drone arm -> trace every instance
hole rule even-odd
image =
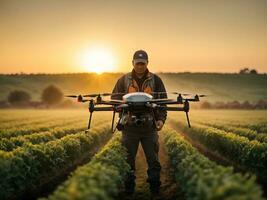
[[[166,110],[169,111],[182,111],[186,113],[186,117],[189,128],[191,127],[191,126],[188,113],[189,111],[189,105],[188,101],[187,101],[184,106],[185,107],[167,107]]]
[[[100,102],[96,104],[100,105],[102,104],[103,105],[119,105],[123,103],[123,101],[119,100],[104,101],[103,100]]]
[[[167,105],[176,104],[180,104],[175,100],[168,99],[166,100],[161,100],[163,101],[159,100],[160,101],[154,100],[153,103],[156,103],[158,105]]]
[[[167,107],[166,110],[169,111],[184,111],[184,108],[182,107]]]
[[[114,107],[96,107],[95,106],[94,111],[114,111]]]

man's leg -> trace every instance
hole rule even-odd
[[[160,163],[158,158],[159,148],[158,136],[157,132],[152,132],[154,133],[147,133],[141,140],[142,147],[146,156],[146,159],[148,164],[148,168],[147,172],[148,176],[148,180],[147,180],[150,184],[150,188],[151,192],[156,193],[159,191],[159,188],[161,184],[160,179],[160,172],[161,168]]]
[[[129,173],[127,175],[125,182],[125,189],[127,193],[132,193],[134,192],[135,184],[135,160],[138,148],[139,142],[139,137],[136,136],[128,133],[123,132],[122,137],[122,144],[127,150],[127,163],[130,165],[131,169]]]

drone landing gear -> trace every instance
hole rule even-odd
[[[114,109],[113,114],[112,121],[112,125],[111,129],[112,133],[116,133],[115,132],[117,128],[117,124],[114,129],[114,125],[115,115],[116,113]]]
[[[100,108],[95,107],[93,100],[90,100],[89,103],[89,107],[88,107],[90,114],[88,122],[88,126],[86,131],[85,129],[85,132],[88,132],[90,128],[92,119],[93,112],[96,111],[109,111],[113,110],[112,125],[111,130],[113,134],[116,131],[118,124],[114,127],[114,123],[116,111],[114,107],[98,107]]]
[[[90,112],[90,114],[88,124],[88,129],[90,129],[91,121],[93,112]]]
[[[189,118],[188,112],[185,112],[186,114],[188,126],[190,129],[191,126]]]
[[[184,103],[183,101],[183,107],[167,107],[167,111],[181,111],[185,112],[187,120],[188,125],[189,129],[191,126],[189,118],[189,107],[190,109],[189,105],[189,101],[187,100],[186,99]]]
[[[190,129],[191,126],[188,113],[189,111],[190,106],[189,108],[189,102],[186,100],[184,103],[184,110],[186,114],[187,122]]]
[[[87,132],[88,132],[90,128],[92,116],[93,112],[90,112],[90,116],[89,117],[87,130],[84,131]]]
[[[94,103],[92,99],[91,101],[90,99],[88,108],[90,113],[88,124],[87,130],[84,131],[87,132],[88,132],[90,128],[92,116],[94,109]]]

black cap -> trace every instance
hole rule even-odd
[[[137,63],[141,62],[144,63],[148,63],[148,57],[147,53],[143,50],[139,50],[135,52],[133,56],[133,60],[134,64]]]

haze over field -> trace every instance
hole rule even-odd
[[[200,94],[202,93],[212,95],[202,100],[213,101],[230,101],[237,100],[242,102],[246,100],[253,101],[263,100],[267,99],[267,92],[266,88],[267,82],[267,75],[261,74],[257,75],[249,74],[239,75],[241,74],[223,74],[201,73],[160,73],[159,75],[162,79],[168,92],[196,93]],[[84,94],[88,93],[111,92],[117,80],[123,74],[119,73],[105,73],[101,75],[93,74],[71,74],[39,75],[24,75],[12,76],[0,75],[0,100],[6,100],[10,91],[21,90],[29,92],[33,99],[34,100],[40,100],[41,94],[44,88],[52,84],[57,86],[66,94]]]

